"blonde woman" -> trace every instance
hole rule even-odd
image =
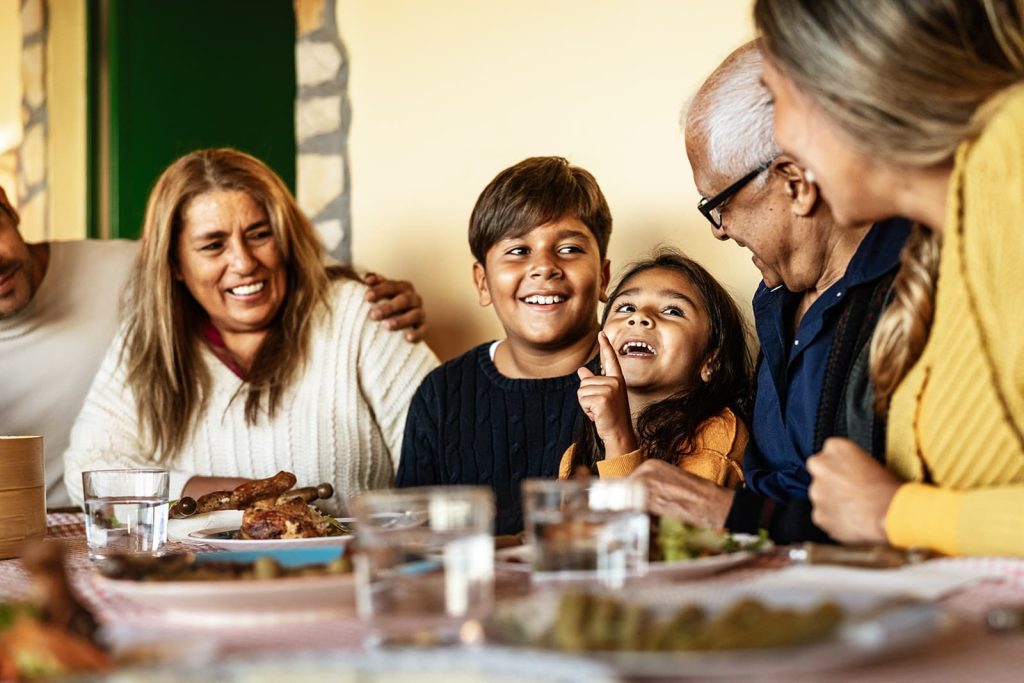
[[[925,546],[950,554],[1024,554],[1024,271],[1019,264],[1024,248],[1024,4],[1019,0],[880,0],[852,3],[823,3],[816,0],[757,0],[754,11],[766,58],[764,79],[775,99],[775,128],[779,144],[814,174],[837,220],[851,225],[902,214],[918,222],[918,233],[905,252],[893,304],[880,321],[872,347],[872,372],[889,415],[886,471],[850,442],[833,438],[808,464],[815,521],[837,539],[850,542],[888,542],[901,546]]]
[[[74,501],[82,502],[81,472],[86,469],[164,465],[172,471],[172,495],[197,495],[284,470],[293,471],[302,484],[332,481],[337,491],[331,512],[344,512],[346,498],[362,490],[390,486],[400,448],[407,407],[418,384],[438,362],[428,348],[370,321],[370,306],[364,299],[367,288],[346,269],[325,267],[323,252],[312,227],[281,180],[261,161],[232,149],[212,149],[191,153],[172,164],[160,177],[149,199],[139,254],[125,302],[125,325],[107,354],[74,427],[65,460],[65,480]]]

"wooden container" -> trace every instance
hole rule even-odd
[[[42,436],[0,436],[0,559],[19,556],[22,545],[26,540],[43,537],[46,532],[44,460],[43,441]]]

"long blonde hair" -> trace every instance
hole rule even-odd
[[[127,368],[127,383],[136,399],[139,422],[150,438],[151,456],[165,462],[178,453],[191,432],[192,426],[205,410],[211,386],[211,374],[200,357],[201,327],[208,316],[176,276],[177,244],[185,212],[193,198],[214,190],[245,191],[265,210],[286,272],[287,290],[278,314],[254,361],[243,386],[247,424],[254,424],[262,411],[272,416],[289,384],[308,357],[311,330],[315,315],[326,305],[329,280],[338,274],[325,268],[323,250],[313,228],[280,178],[260,160],[236,150],[223,148],[195,151],[177,160],[161,175],[149,197],[139,252],[124,300],[125,336],[122,359]]]
[[[868,156],[902,167],[925,168],[950,162],[961,142],[974,138],[983,129],[992,108],[986,104],[1024,78],[1024,0],[864,0],[860,2],[822,2],[818,0],[756,0],[753,14],[766,54],[837,127],[849,145]],[[897,385],[921,354],[930,330],[941,243],[940,233],[917,226],[902,255],[902,265],[894,283],[894,300],[881,317],[871,346],[871,373],[876,384],[877,408],[884,409]]]

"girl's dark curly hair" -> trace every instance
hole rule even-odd
[[[649,457],[663,460],[676,465],[696,448],[696,435],[703,422],[729,408],[741,419],[746,419],[752,396],[752,362],[747,343],[747,327],[736,303],[716,279],[699,264],[676,250],[664,247],[657,250],[648,258],[629,265],[610,295],[602,315],[603,326],[618,297],[632,278],[643,272],[654,269],[671,270],[685,277],[696,289],[706,310],[709,326],[708,343],[700,366],[713,354],[711,381],[705,382],[697,375],[675,394],[644,409],[637,419],[637,434],[639,445]],[[604,458],[604,447],[591,421],[582,416],[577,422],[576,447],[570,472],[575,472],[581,464],[594,471],[598,460]]]

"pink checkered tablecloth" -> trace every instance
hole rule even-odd
[[[1007,558],[967,558],[941,560],[951,571],[983,573],[999,578],[970,586],[938,601],[955,617],[956,628],[924,648],[892,660],[826,674],[829,682],[880,681],[1024,681],[1024,632],[996,635],[984,629],[984,615],[992,606],[1024,605],[1024,560]],[[95,580],[95,571],[86,553],[82,515],[73,513],[50,513],[47,540],[65,542],[70,575],[76,590],[95,612],[99,621],[116,633],[130,633],[141,641],[174,642],[218,651],[218,657],[279,651],[359,649],[365,632],[355,615],[337,616],[305,622],[276,624],[270,623],[193,624],[171,621],[160,611],[144,607],[103,590]],[[754,584],[761,579],[780,576],[789,562],[778,557],[764,557],[748,565],[709,577],[653,588],[653,590],[697,590],[707,593]],[[30,590],[30,579],[18,560],[0,561],[0,601],[25,598]],[[525,595],[531,590],[528,577],[522,573],[498,572],[496,588],[499,599]],[[786,676],[787,683],[821,680],[821,676]],[[744,676],[743,681],[761,680]]]

